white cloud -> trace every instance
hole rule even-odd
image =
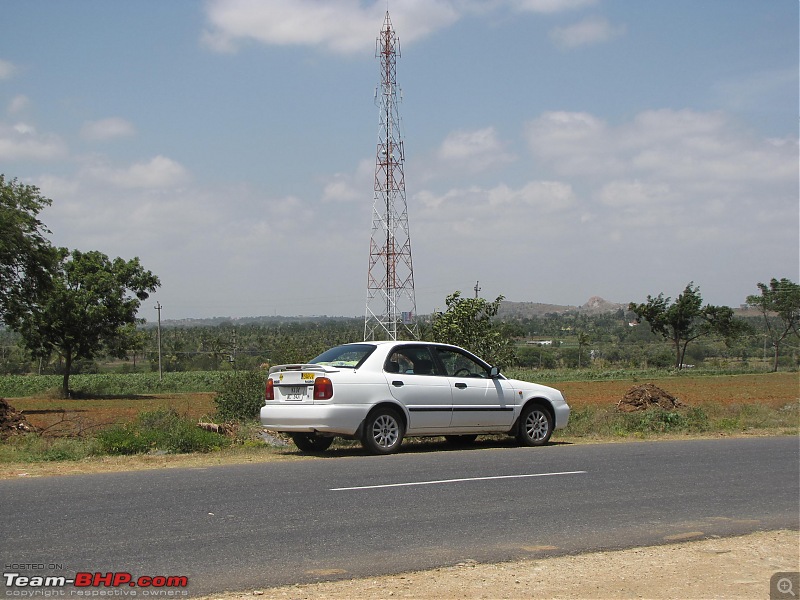
[[[551,162],[557,173],[566,174],[607,174],[612,175],[624,169],[624,163],[615,153],[607,151],[610,134],[608,125],[602,120],[588,113],[556,111],[545,113],[540,117],[526,124],[526,134],[530,148],[537,159]],[[575,152],[576,147],[581,151]]]
[[[457,165],[472,171],[482,171],[498,164],[512,162],[516,157],[505,151],[503,143],[499,140],[496,129],[491,127],[481,129],[467,131],[463,130],[452,132],[447,136],[440,146],[437,152],[437,158],[441,161]]]
[[[511,5],[518,10],[547,14],[552,14],[560,12],[588,7],[596,4],[598,0],[511,0]]]
[[[23,122],[11,125],[0,123],[0,160],[27,160],[44,161],[64,157],[67,151],[66,146],[59,136],[51,134],[39,134],[33,126]]]
[[[549,112],[529,123],[526,132],[534,159],[570,179],[582,192],[577,200],[582,207],[581,232],[583,243],[610,244],[626,254],[629,263],[652,267],[668,256],[672,261],[667,270],[678,280],[696,278],[696,272],[722,272],[732,260],[746,263],[750,273],[765,259],[741,251],[757,243],[766,257],[772,249],[796,245],[798,209],[798,140],[760,139],[741,129],[721,112],[651,110],[640,113],[628,122],[613,126],[588,113]],[[597,258],[610,253],[596,248]],[[770,234],[764,234],[765,222],[769,222]]]
[[[425,240],[435,241],[436,245],[442,247],[449,246],[462,252],[475,241],[491,241],[493,246],[515,244],[518,239],[537,227],[538,220],[546,214],[552,225],[563,219],[571,220],[576,204],[575,194],[570,184],[554,181],[531,181],[517,189],[502,183],[490,188],[475,186],[464,188],[454,188],[442,194],[425,191],[415,194],[412,200],[418,210],[410,217],[412,234],[421,227]],[[470,240],[450,239],[453,233],[458,237],[469,234]],[[471,246],[469,252],[482,252],[482,246]]]
[[[10,102],[7,109],[8,113],[12,115],[17,114],[25,110],[29,106],[30,102],[28,97],[24,95],[16,95]]]
[[[374,159],[365,159],[360,161],[354,174],[337,173],[325,184],[322,197],[322,202],[352,202],[368,200],[370,192],[374,187],[375,164]]]
[[[308,0],[213,0],[207,4],[206,13],[210,26],[203,34],[202,41],[211,49],[220,52],[235,52],[240,41],[251,40],[267,44],[320,46],[344,54],[364,51],[374,47],[375,39],[387,8],[381,1],[366,6],[357,0],[330,0],[323,2]],[[459,18],[459,13],[450,3],[442,0],[406,0],[392,5],[391,17],[394,28],[403,32],[403,41],[413,41],[451,24]]]
[[[554,28],[550,33],[551,39],[560,47],[566,49],[607,42],[623,35],[626,31],[626,27],[622,25],[613,26],[607,19],[600,17],[590,17],[570,26]]]
[[[548,163],[561,174],[591,177],[644,176],[700,183],[771,182],[791,180],[797,172],[797,141],[776,143],[772,140],[759,140],[742,131],[721,112],[678,111],[666,109],[643,111],[628,123],[613,127],[603,120],[587,113],[555,112],[545,113],[525,126],[529,146],[536,159]]]
[[[17,71],[17,67],[12,63],[6,60],[0,59],[0,80],[7,79],[11,78],[15,73]]]
[[[132,123],[124,119],[117,117],[112,117],[94,121],[89,121],[85,122],[81,129],[81,135],[86,139],[96,141],[102,141],[122,137],[127,137],[135,135],[136,130]]]
[[[115,168],[102,163],[89,165],[83,168],[83,174],[91,179],[118,187],[125,188],[167,188],[183,184],[190,179],[189,174],[183,166],[168,157],[158,155],[147,162],[137,163],[124,168]]]

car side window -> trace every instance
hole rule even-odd
[[[457,351],[447,348],[436,348],[438,355],[446,370],[446,375],[456,377],[471,377],[488,378],[490,375],[489,370],[481,363],[475,361],[472,357]]]
[[[389,356],[384,366],[386,372],[393,373],[423,375],[441,375],[427,347],[417,346],[399,346]]]

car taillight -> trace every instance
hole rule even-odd
[[[333,388],[332,381],[326,377],[317,377],[314,382],[313,399],[325,400],[330,399],[333,395]]]
[[[268,379],[266,382],[265,391],[265,400],[274,400],[275,398],[274,387],[274,383],[272,379]]]

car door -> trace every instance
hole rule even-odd
[[[451,428],[466,429],[471,428],[487,430],[501,430],[513,424],[515,399],[514,392],[507,380],[500,378],[490,378],[490,367],[457,348],[438,346],[434,348],[446,373],[452,396],[453,408]]]
[[[389,354],[384,366],[384,372],[390,392],[395,399],[407,407],[410,417],[408,430],[419,431],[439,429],[446,429],[450,424],[452,412],[452,395],[449,381],[441,372],[439,367],[427,346],[409,344],[398,346]]]

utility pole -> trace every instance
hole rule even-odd
[[[236,330],[234,326],[232,337],[232,351],[230,357],[230,362],[234,371],[236,370],[236,355],[237,351]]]
[[[482,290],[481,289],[479,286],[479,281],[476,281],[476,283],[474,289],[475,295],[475,299],[479,298],[478,297],[478,293]]]
[[[396,60],[399,55],[399,43],[387,10],[383,27],[377,40],[376,55],[381,64],[381,83],[376,95],[379,112],[380,129],[376,160],[372,222],[364,335],[364,340],[397,339],[399,332],[403,337],[418,338],[413,271],[404,176],[404,153],[398,106],[398,89],[396,83]]]
[[[155,307],[158,313],[157,339],[158,351],[158,361],[159,381],[163,381],[162,362],[161,337],[161,311],[163,307],[158,301]]]

